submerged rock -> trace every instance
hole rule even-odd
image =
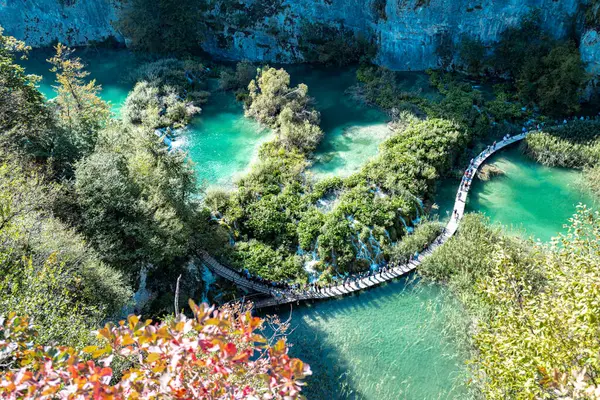
[[[477,176],[480,180],[484,181],[488,181],[494,177],[499,176],[505,175],[505,171],[504,171],[495,165],[493,164],[484,164],[479,170],[477,174]]]

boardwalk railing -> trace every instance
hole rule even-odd
[[[262,293],[270,296],[274,295],[273,288],[263,284],[248,279],[237,272],[229,268],[224,266],[217,261],[205,251],[201,251],[200,255],[205,265],[215,273],[223,278],[228,280],[234,283],[238,286],[254,291]]]
[[[206,252],[202,252],[202,256],[207,266],[220,276],[233,282],[239,286],[265,294],[272,297],[255,302],[254,308],[261,308],[308,300],[332,298],[363,290],[400,277],[414,270],[420,265],[424,258],[430,255],[439,246],[443,244],[455,234],[463,217],[470,184],[463,186],[462,182],[455,199],[454,211],[443,233],[416,258],[405,264],[393,267],[389,267],[384,271],[358,279],[350,279],[337,286],[306,291],[283,290],[271,287],[249,280],[236,272],[220,264]],[[530,133],[525,132],[499,142],[494,147],[490,146],[475,158],[467,170],[472,180],[480,166],[495,152],[523,139]]]

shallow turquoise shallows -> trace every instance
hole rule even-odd
[[[236,102],[233,93],[216,92],[211,95],[207,104],[203,106],[201,115],[194,119],[185,132],[178,140],[184,140],[183,147],[188,152],[190,157],[196,164],[197,176],[205,187],[220,186],[231,188],[236,180],[247,171],[252,161],[256,156],[261,143],[271,138],[270,131],[261,127],[258,123],[244,117],[243,109],[240,103]]]
[[[307,381],[306,394],[309,399],[357,399],[380,400],[413,399],[418,400],[464,398],[464,378],[465,356],[452,339],[448,328],[449,314],[454,304],[439,287],[407,283],[401,280],[347,298],[294,307],[290,324],[293,331],[289,338],[292,345],[291,354],[310,364],[313,374]],[[279,315],[285,320],[290,314],[286,312]]]
[[[565,232],[563,226],[576,211],[576,207],[580,202],[595,208],[599,203],[583,188],[583,178],[581,172],[569,169],[546,167],[533,161],[519,151],[518,146],[514,146],[493,156],[488,162],[494,164],[505,172],[504,176],[493,177],[489,182],[483,182],[476,179],[470,192],[466,212],[484,212],[493,222],[502,224],[512,232],[523,236],[548,241],[560,232]],[[457,183],[445,183],[439,188],[438,201],[443,215],[450,211],[457,187]]]
[[[85,69],[90,72],[89,79],[95,79],[97,83],[102,86],[101,98],[111,103],[113,112],[118,115],[128,93],[132,88],[132,84],[128,78],[129,74],[134,70],[137,64],[135,56],[127,50],[118,50],[83,48],[77,48],[73,56],[80,57],[86,67]],[[21,61],[27,73],[41,76],[42,80],[39,84],[39,90],[49,99],[55,98],[56,94],[53,89],[56,78],[55,74],[50,71],[51,66],[46,60],[54,55],[52,49],[36,49],[30,52],[28,59]]]
[[[315,154],[315,163],[311,171],[319,177],[330,176],[346,176],[358,170],[364,163],[377,154],[379,144],[390,134],[387,124],[387,115],[378,109],[361,103],[351,98],[346,92],[350,87],[356,84],[356,69],[337,70],[333,68],[320,68],[303,65],[283,67],[291,74],[293,84],[304,83],[308,85],[309,95],[315,98],[316,108],[321,114],[321,121],[320,125],[324,133],[324,137]]]
[[[353,100],[346,93],[347,89],[356,83],[356,69],[337,70],[333,68],[322,68],[305,65],[294,66],[283,66],[291,75],[292,85],[303,83],[308,85],[309,95],[315,98],[315,106],[321,113],[321,126],[325,135],[315,154],[316,164],[310,169],[317,177],[333,175],[346,176],[358,170],[364,163],[377,154],[379,144],[389,135],[386,114],[375,108]],[[247,172],[251,163],[255,158],[261,143],[270,139],[269,131],[262,128],[256,123],[244,117],[242,105],[234,100],[234,94],[214,92],[204,107],[200,116],[194,120],[183,137],[183,146],[189,153],[191,158],[197,165],[198,177],[207,187],[216,186],[231,187],[237,178]],[[421,79],[405,79],[412,85],[422,84]]]

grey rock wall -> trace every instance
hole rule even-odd
[[[557,36],[563,36],[579,6],[587,0],[356,0],[284,0],[282,5],[274,15],[267,16],[243,27],[233,26],[222,16],[214,16],[225,21],[204,43],[205,50],[222,58],[234,60],[246,59],[258,61],[291,63],[302,61],[298,40],[306,21],[342,26],[365,35],[374,36],[379,46],[376,62],[394,69],[403,70],[421,70],[438,66],[435,51],[440,36],[446,33],[456,40],[464,33],[478,37],[487,43],[493,42],[506,27],[515,24],[533,8],[539,8],[547,28]],[[25,40],[32,46],[45,46],[57,39],[70,45],[84,44],[90,40],[100,40],[110,35],[119,36],[110,23],[115,17],[114,0],[0,0],[0,24],[9,34]],[[600,65],[600,47],[590,32],[585,41],[584,59],[594,65]],[[374,2],[385,7],[385,19],[374,12]],[[271,2],[274,0],[240,0],[241,3]]]
[[[600,34],[595,30],[590,30],[584,34],[581,40],[580,46],[580,50],[582,59],[587,65],[587,69],[589,73],[596,75],[600,75]]]
[[[115,17],[115,8],[110,0],[0,0],[0,25],[5,29],[5,33],[26,41],[28,45],[35,47],[47,46],[57,40],[72,46],[82,45],[92,40],[99,41],[112,35],[118,37],[110,23]]]
[[[487,43],[497,40],[500,33],[511,25],[517,24],[521,18],[535,8],[540,8],[544,24],[558,37],[565,35],[572,20],[583,0],[385,0],[385,19],[380,18],[373,10],[373,3],[380,0],[285,0],[283,12],[257,23],[250,31],[229,33],[231,29],[226,30],[234,43],[227,48],[219,47],[217,38],[213,37],[205,45],[208,52],[230,59],[245,59],[275,62],[294,62],[303,61],[298,49],[298,38],[304,21],[319,22],[341,25],[366,35],[375,35],[379,48],[377,60],[380,64],[399,70],[421,70],[438,66],[435,52],[440,36],[446,33],[457,40],[463,33],[480,38]],[[278,39],[270,34],[273,26],[281,33]]]

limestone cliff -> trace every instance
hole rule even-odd
[[[547,28],[557,36],[565,35],[579,8],[587,0],[322,0],[222,0],[219,7],[213,12],[210,32],[204,44],[205,50],[217,56],[233,60],[246,59],[273,62],[299,62],[304,59],[300,50],[302,35],[309,23],[340,27],[374,38],[378,45],[377,62],[397,70],[421,70],[437,66],[436,47],[441,37],[445,35],[457,40],[463,32],[478,37],[488,43],[494,41],[506,27],[516,23],[533,8],[539,8]],[[0,0],[0,24],[8,33],[26,41],[32,46],[44,46],[57,39],[72,45],[83,44],[90,40],[100,40],[110,35],[119,36],[110,23],[115,17],[115,8],[111,0]],[[598,53],[595,49],[583,50],[587,60],[595,64]],[[583,42],[597,46],[595,39]]]
[[[447,34],[456,40],[464,33],[477,37],[488,43],[496,40],[499,34],[509,26],[515,24],[535,7],[541,9],[543,22],[557,37],[565,34],[583,0],[363,0],[285,0],[279,12],[258,22],[250,29],[237,29],[227,25],[223,31],[228,41],[217,35],[205,44],[208,51],[226,58],[289,62],[303,59],[298,50],[298,42],[303,24],[319,22],[345,27],[364,34],[375,36],[379,49],[377,60],[380,64],[399,70],[421,70],[437,66],[436,48],[441,36]],[[269,34],[275,30],[280,31],[280,35]]]
[[[110,24],[116,17],[114,4],[109,0],[0,0],[0,25],[5,29],[5,33],[26,41],[28,45],[35,47],[47,46],[57,40],[73,46],[104,39],[110,36],[119,37]]]

